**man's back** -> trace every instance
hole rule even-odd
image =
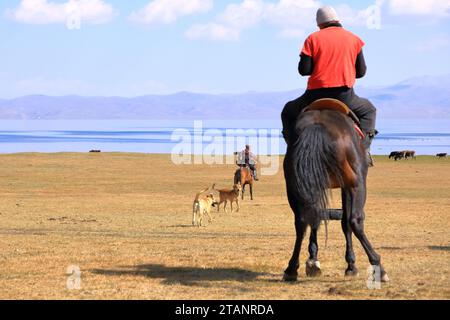
[[[356,77],[355,63],[358,55],[361,51],[364,43],[359,37],[341,27],[332,26],[313,33],[306,40],[301,53],[312,58],[314,66],[314,70],[308,81],[308,90],[323,88],[343,87],[345,86],[351,88],[354,86]]]

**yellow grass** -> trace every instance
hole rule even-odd
[[[320,232],[320,258],[323,270],[323,277],[309,280],[304,275],[305,249],[302,253],[300,281],[294,284],[287,284],[280,281],[290,256],[294,240],[293,216],[287,204],[282,172],[273,177],[263,177],[255,188],[255,201],[244,200],[240,213],[215,214],[214,224],[199,229],[191,226],[192,201],[196,192],[215,182],[220,187],[231,187],[234,166],[174,166],[167,155],[119,154],[18,154],[0,155],[0,298],[65,299],[418,299],[450,298],[450,161],[421,156],[415,161],[392,162],[380,157],[376,159],[376,167],[370,170],[366,230],[370,239],[379,253],[391,279],[381,290],[367,290],[365,271],[369,264],[361,246],[355,241],[360,278],[345,279],[344,241],[339,222],[330,222],[328,248],[324,249],[324,231]],[[81,268],[81,290],[68,290],[66,270],[70,264]],[[338,207],[340,197],[336,194],[332,202]]]

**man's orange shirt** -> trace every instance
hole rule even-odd
[[[302,50],[302,54],[312,57],[314,67],[313,72],[308,81],[308,90],[323,88],[341,87],[346,86],[350,88],[354,86],[356,79],[356,70],[355,66],[357,57],[365,43],[357,36],[341,27],[329,27],[311,34],[306,40]]]

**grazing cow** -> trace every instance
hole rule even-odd
[[[397,160],[396,158],[400,153],[401,155],[401,151],[392,151],[389,156],[389,159],[393,159]]]
[[[389,157],[389,159],[393,158],[396,161],[400,159],[406,158],[405,157],[405,151],[395,151],[391,152],[391,153]]]
[[[435,156],[438,158],[446,158],[447,157],[447,153],[439,153]]]
[[[406,159],[406,151],[401,151],[395,156],[394,160],[395,158],[395,161],[402,159]]]
[[[400,152],[398,151],[392,151],[389,156],[389,159],[393,158]]]
[[[405,153],[404,158],[405,156],[406,161],[409,158],[416,159],[416,152],[411,150],[404,151]]]

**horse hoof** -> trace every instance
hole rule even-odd
[[[381,278],[381,282],[384,283],[386,283],[390,281],[390,280],[386,272],[383,274],[382,274]]]
[[[306,275],[309,277],[318,277],[322,274],[321,269],[320,263],[319,261],[309,260],[306,263]]]
[[[283,281],[288,282],[296,282],[298,277],[298,275],[296,274],[290,274],[285,273],[284,272]]]
[[[356,267],[352,269],[348,268],[345,272],[345,276],[348,277],[357,277],[359,276],[359,272],[357,268]]]

